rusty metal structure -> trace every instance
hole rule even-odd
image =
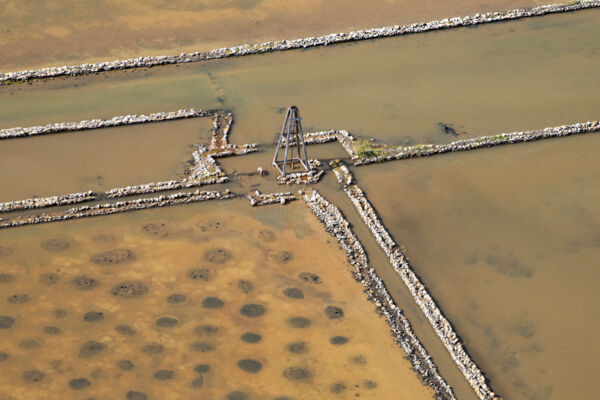
[[[300,115],[297,106],[292,106],[287,109],[285,118],[275,152],[273,162],[273,166],[280,172],[282,177],[286,176],[288,164],[293,171],[296,161],[306,171],[310,170],[305,144]],[[283,146],[284,153],[282,161],[278,159],[279,153]],[[296,151],[296,156],[293,155]]]

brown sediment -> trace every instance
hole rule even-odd
[[[272,230],[268,229],[263,229],[259,230],[257,235],[259,239],[267,243],[271,243],[275,241],[276,240],[276,236],[274,232]]]
[[[240,279],[242,280],[239,280],[237,285],[239,289],[243,292],[247,294],[251,292],[254,288],[254,287],[251,281]]]
[[[262,316],[266,311],[265,307],[259,304],[246,304],[240,308],[240,312],[243,316],[251,318],[256,318]]]
[[[50,286],[54,285],[60,281],[60,278],[58,274],[54,273],[45,273],[40,275],[39,280],[41,282]]]
[[[15,251],[13,247],[7,246],[0,246],[0,257],[6,257],[11,255],[14,254]]]
[[[347,388],[345,383],[343,382],[334,382],[330,387],[330,392],[336,394],[340,394],[344,392]]]
[[[13,304],[23,304],[28,302],[29,300],[29,296],[25,294],[16,294],[12,295],[7,298],[7,302]]]
[[[155,322],[156,327],[163,328],[171,328],[177,325],[178,324],[178,320],[174,318],[168,317],[162,317],[158,319]]]
[[[90,277],[86,275],[82,275],[74,278],[71,282],[73,286],[80,290],[86,290],[86,291],[95,289],[96,288],[100,285],[100,281],[94,278]]]
[[[277,263],[280,264],[284,264],[289,262],[293,260],[294,258],[293,254],[291,252],[284,250],[282,250],[271,254],[271,258]]]
[[[104,320],[105,317],[103,312],[95,311],[90,311],[85,314],[84,313],[83,320],[86,322],[98,322]]]
[[[197,268],[199,269],[194,269],[188,270],[186,274],[188,278],[195,280],[199,280],[206,281],[210,280],[212,273],[209,269],[203,268]]]
[[[116,366],[120,369],[124,371],[129,371],[134,369],[135,367],[134,363],[128,360],[119,360],[116,364]]]
[[[66,310],[62,309],[57,309],[53,311],[53,314],[55,318],[65,318],[68,313]]]
[[[0,273],[0,284],[10,283],[14,281],[16,279],[14,274],[10,273]]]
[[[135,298],[140,297],[144,295],[148,292],[148,287],[143,283],[139,281],[126,281],[128,282],[123,282],[116,285],[111,289],[111,294],[118,297],[129,298]]]
[[[308,283],[312,283],[316,284],[321,283],[321,278],[316,274],[308,272],[301,272],[298,276],[301,280]]]
[[[204,259],[209,262],[219,264],[223,264],[231,259],[231,253],[223,248],[212,249],[207,251],[204,255]]]
[[[100,353],[108,347],[103,343],[95,341],[88,341],[82,345],[79,351],[79,358],[87,358],[92,357]]]
[[[130,325],[124,324],[120,324],[116,326],[115,325],[114,330],[122,335],[131,336],[136,334],[136,330],[132,327]]]
[[[52,239],[48,239],[44,241],[41,243],[41,247],[49,251],[60,251],[67,250],[70,246],[69,242],[67,240],[54,238]]]
[[[95,264],[100,265],[113,265],[126,263],[131,262],[137,260],[134,254],[131,250],[123,248],[119,248],[103,252],[96,254],[91,257],[91,261]]]
[[[27,339],[22,341],[18,344],[23,348],[28,349],[37,349],[43,346],[40,340],[36,339]]]
[[[169,236],[171,229],[166,223],[162,222],[156,223],[149,223],[142,226],[142,231],[148,235],[152,237],[161,239]]]
[[[219,232],[224,226],[223,222],[216,220],[212,220],[206,222],[200,221],[196,223],[196,225],[202,232],[206,232],[211,233]]]
[[[309,327],[311,324],[311,320],[307,318],[303,317],[296,316],[288,319],[286,321],[289,325],[295,328],[300,328],[300,329]]]

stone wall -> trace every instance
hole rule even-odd
[[[377,214],[361,189],[356,185],[344,185],[344,190],[375,239],[387,256],[391,264],[402,279],[429,322],[459,368],[480,399],[485,400],[498,399],[489,386],[482,371],[469,356],[454,329],[435,302],[426,288],[415,273],[402,252],[383,225]],[[338,166],[338,170],[342,177],[338,180],[344,183],[347,179],[343,177],[344,173]]]
[[[297,200],[296,196],[289,192],[272,193],[268,194],[263,194],[257,190],[249,193],[245,196],[250,202],[252,206],[260,206],[274,204],[279,204],[283,205],[287,202]]]
[[[414,368],[424,382],[434,390],[436,399],[445,400],[451,400],[456,398],[451,388],[439,373],[437,367],[413,331],[409,322],[395,303],[384,284],[375,271],[369,264],[367,256],[362,245],[352,231],[349,224],[338,208],[320,195],[317,191],[313,191],[311,195],[305,195],[304,199],[318,219],[325,225],[326,231],[332,235],[345,250],[350,264],[355,268],[353,272],[356,279],[363,284],[366,293],[385,317],[394,337],[407,354]]]
[[[98,199],[98,194],[91,191],[81,193],[76,193],[58,196],[53,196],[41,198],[34,198],[10,202],[0,203],[0,213],[4,213],[16,211],[21,211],[31,209],[45,208],[46,207],[68,205],[90,201]]]
[[[22,81],[63,76],[73,76],[107,71],[149,67],[164,65],[185,63],[222,58],[320,46],[326,46],[330,44],[410,34],[482,24],[571,11],[600,6],[600,0],[583,0],[560,4],[544,5],[529,9],[518,9],[501,12],[491,12],[470,16],[449,18],[422,23],[416,23],[409,25],[384,27],[353,31],[345,33],[334,33],[322,36],[249,45],[247,44],[204,52],[182,53],[178,55],[164,56],[151,56],[97,63],[45,68],[36,70],[27,70],[0,74],[0,83]]]
[[[0,218],[0,229],[35,224],[44,223],[112,214],[144,209],[182,204],[203,201],[221,199],[229,199],[236,196],[229,191],[223,192],[193,191],[195,192],[181,192],[166,196],[162,196],[110,203],[100,204],[92,206],[84,206],[72,208],[62,212],[46,213],[35,215],[22,216],[6,219]]]

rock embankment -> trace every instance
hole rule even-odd
[[[520,131],[460,140],[445,144],[426,144],[404,147],[381,147],[376,149],[384,154],[372,157],[362,157],[356,153],[353,147],[345,147],[349,153],[355,165],[363,165],[401,159],[429,156],[451,152],[464,151],[501,145],[533,141],[544,139],[596,132],[600,130],[600,122],[596,121],[588,121],[590,122],[579,123],[554,127],[550,127],[540,130]]]
[[[327,231],[336,239],[346,252],[349,263],[355,268],[353,272],[357,280],[362,283],[368,296],[375,304],[385,317],[394,337],[407,354],[414,368],[424,382],[434,390],[436,399],[447,400],[456,399],[451,388],[444,380],[428,353],[414,333],[408,320],[394,302],[383,282],[369,264],[367,256],[362,245],[351,229],[349,224],[338,208],[320,195],[317,191],[313,191],[311,195],[305,195],[304,199],[318,219],[324,224]]]
[[[4,213],[16,211],[21,211],[31,209],[35,209],[56,206],[75,204],[99,199],[97,194],[91,191],[86,192],[69,194],[58,196],[53,196],[41,198],[34,198],[10,202],[0,203],[0,213]]]
[[[322,166],[320,160],[308,159],[310,169],[308,171],[304,171],[289,173],[284,176],[278,176],[276,179],[278,184],[282,185],[301,184],[313,184],[318,182],[323,174],[324,174],[324,170],[318,169]]]
[[[164,56],[150,56],[96,63],[45,68],[36,70],[27,70],[0,74],[0,82],[13,82],[62,76],[74,76],[108,71],[151,67],[163,65],[197,62],[207,60],[272,52],[320,46],[326,46],[331,44],[395,36],[490,23],[578,10],[600,6],[600,0],[583,0],[560,4],[544,5],[528,9],[516,9],[503,12],[491,12],[463,17],[455,17],[408,25],[399,25],[340,33],[334,33],[322,36],[262,43],[250,45],[246,44],[204,52],[182,53],[178,55]]]
[[[228,191],[223,192],[213,191],[197,191],[191,192],[181,192],[166,196],[162,196],[110,203],[101,204],[90,206],[83,206],[69,209],[63,212],[47,213],[36,215],[21,216],[9,219],[4,219],[0,218],[0,229],[35,224],[74,219],[112,214],[157,207],[162,207],[202,201],[233,198],[235,195]]]
[[[408,262],[406,258],[383,225],[377,214],[361,189],[356,185],[345,185],[344,190],[375,239],[387,256],[390,262],[403,281],[458,367],[481,400],[487,400],[498,399],[487,383],[484,374],[467,353],[464,347],[452,326],[435,302]]]
[[[280,204],[282,205],[290,201],[297,200],[296,196],[289,192],[272,193],[268,194],[263,194],[257,190],[249,193],[245,196],[250,202],[252,206],[260,206],[274,204]]]
[[[128,125],[181,119],[186,118],[207,117],[220,113],[216,110],[197,110],[192,108],[187,110],[183,109],[172,112],[160,112],[147,115],[134,115],[116,116],[110,119],[100,119],[84,120],[77,122],[69,122],[48,124],[43,126],[36,126],[23,128],[19,127],[4,129],[0,129],[0,139],[6,139],[37,135],[70,132],[93,129],[107,128]]]

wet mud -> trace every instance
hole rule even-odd
[[[128,249],[120,248],[122,249],[116,249],[99,253],[91,257],[91,261],[95,264],[100,265],[114,265],[126,263],[134,261],[136,258],[132,251]]]

